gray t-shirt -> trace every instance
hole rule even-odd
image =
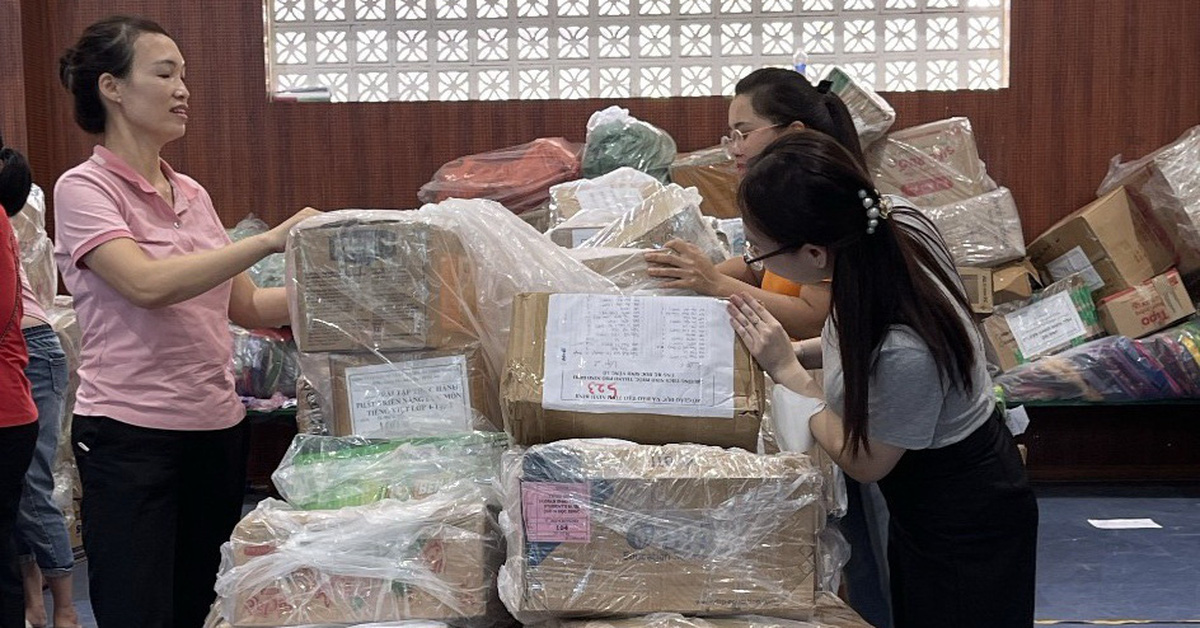
[[[976,357],[972,373],[973,387],[969,390],[963,390],[953,377],[941,375],[926,344],[910,327],[895,325],[884,336],[875,368],[870,378],[868,404],[868,439],[907,449],[936,449],[956,443],[964,439],[987,420],[994,408],[995,400],[992,381],[987,369],[982,338],[969,313],[960,307],[959,314],[971,339]],[[837,336],[830,316],[822,333],[824,384],[827,405],[840,416],[844,413],[844,381]],[[921,222],[897,213],[894,219],[941,240]],[[956,277],[951,258],[943,245],[938,256],[952,277]],[[892,197],[896,205],[910,206],[903,199]]]

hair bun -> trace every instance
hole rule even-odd
[[[60,57],[59,64],[59,75],[60,81],[69,91],[73,89],[74,76],[75,72],[75,59],[76,53],[74,48],[70,48]]]

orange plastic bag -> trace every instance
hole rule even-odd
[[[536,208],[549,201],[549,186],[578,178],[580,171],[580,146],[561,138],[540,138],[528,143],[459,158],[442,166],[418,192],[419,201],[426,203],[435,203],[451,198],[482,198],[495,200],[517,215]]]

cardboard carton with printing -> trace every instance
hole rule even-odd
[[[643,248],[661,248],[672,239],[681,239],[698,246],[711,261],[718,264],[726,258],[727,254],[714,229],[700,211],[701,195],[693,188],[683,188],[675,184],[669,184],[587,241],[581,246],[594,247]]]
[[[996,184],[987,176],[985,164],[980,160],[970,121],[964,117],[955,117],[890,133],[887,137],[873,144],[865,157],[880,192],[901,195],[921,207],[934,207],[966,200],[996,189]]]
[[[925,214],[935,223],[947,244],[956,264],[963,266],[990,267],[1020,259],[1025,256],[1026,251],[1021,223],[1016,205],[1008,188],[1001,187],[991,192],[945,205],[925,208]]]
[[[990,314],[993,310],[993,276],[992,269],[986,268],[958,267],[957,271],[964,287],[967,298],[971,306],[972,311],[977,314]]]
[[[706,215],[721,218],[738,218],[741,214],[737,204],[737,188],[740,180],[734,160],[720,147],[713,147],[678,156],[670,167],[670,176],[672,182],[684,187],[695,187],[703,199],[700,205],[701,212]]]
[[[529,445],[573,438],[613,437],[649,444],[687,442],[755,450],[765,404],[764,375],[740,340],[730,337],[726,346],[711,348],[725,355],[712,357],[732,360],[728,371],[713,372],[704,360],[676,365],[681,374],[677,384],[663,384],[659,387],[674,398],[659,398],[640,393],[628,404],[616,409],[609,403],[625,393],[627,382],[638,391],[671,375],[658,372],[649,373],[639,357],[668,350],[655,344],[668,336],[677,341],[668,348],[677,351],[685,344],[703,337],[710,325],[728,325],[727,314],[723,320],[710,320],[688,310],[669,321],[636,318],[635,314],[653,306],[671,307],[663,300],[688,298],[720,303],[706,297],[620,297],[612,317],[597,315],[595,325],[584,320],[568,327],[600,330],[594,342],[610,356],[594,378],[563,373],[547,380],[547,341],[552,295],[541,293],[520,294],[514,301],[508,359],[501,383],[501,399],[505,428],[517,443]],[[564,395],[558,398],[576,401],[560,407],[548,402],[547,383],[562,387]],[[608,315],[608,301],[596,305],[596,309]],[[717,388],[726,391],[719,399],[715,396]],[[579,390],[579,395],[565,395],[567,390]],[[598,301],[606,297],[586,297]]]
[[[985,319],[982,325],[986,341],[994,352],[1001,368],[1006,371],[1036,358],[1057,353],[1104,335],[1095,307],[1084,278],[1080,275],[1073,275],[1051,285],[1028,300],[1010,302],[994,307],[994,314]]]
[[[1195,312],[1195,307],[1178,271],[1171,270],[1130,289],[1107,297],[1098,304],[1098,312],[1105,330],[1110,334],[1138,338],[1167,327]]]
[[[508,557],[500,577],[501,598],[518,619],[528,622],[552,617],[601,617],[666,612],[704,615],[759,614],[807,619],[815,608],[815,537],[824,523],[820,475],[805,454],[790,453],[762,456],[743,451],[688,445],[646,446],[615,440],[570,440],[504,454],[502,527],[506,530]]]
[[[1142,214],[1132,203],[1124,188],[1119,187],[1103,197],[1065,217],[1027,246],[1029,259],[1039,268],[1045,269],[1054,282],[1076,273],[1082,273],[1097,300],[1127,289],[1166,271],[1174,264],[1175,256],[1170,246],[1144,218]]]

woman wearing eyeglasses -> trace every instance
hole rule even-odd
[[[747,162],[774,140],[788,133],[807,128],[818,130],[838,140],[862,163],[863,157],[851,116],[844,103],[823,84],[815,87],[795,71],[776,68],[762,68],[738,81],[728,112],[729,135],[722,139],[722,146],[735,161],[740,175],[744,174]],[[829,289],[821,285],[801,287],[759,266],[744,263],[755,254],[748,248],[745,258],[735,257],[714,266],[697,247],[681,240],[673,240],[666,245],[669,250],[647,254],[647,260],[658,266],[650,269],[650,275],[668,280],[662,287],[689,289],[708,296],[727,297],[742,292],[749,293],[764,304],[781,322],[793,339],[818,337],[829,309]]]
[[[981,627],[1027,627],[1032,625],[1038,513],[1017,449],[997,407],[979,333],[949,253],[934,225],[900,197],[882,197],[852,155],[823,134],[803,130],[773,142],[751,165],[738,191],[748,240],[756,244],[765,267],[805,286],[831,281],[832,313],[824,327],[817,351],[807,352],[801,365],[781,323],[748,293],[731,297],[730,314],[735,330],[773,380],[796,395],[787,406],[796,410],[777,420],[808,424],[817,443],[855,480],[879,483],[891,513],[888,547],[894,625],[898,628]],[[824,385],[818,385],[804,368],[823,368]]]

